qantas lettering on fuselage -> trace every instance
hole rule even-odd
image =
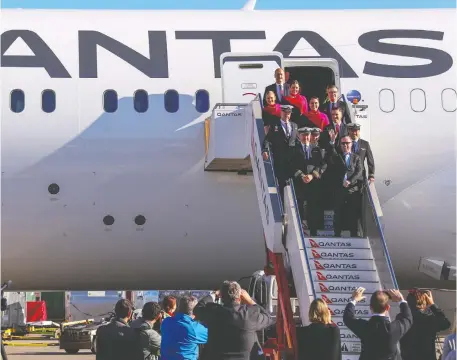
[[[453,66],[453,58],[446,52],[439,49],[413,45],[396,44],[384,41],[395,39],[423,39],[441,41],[445,32],[426,30],[402,29],[386,29],[364,33],[358,37],[359,47],[374,53],[399,56],[420,60],[418,65],[396,65],[365,62],[363,74],[380,77],[397,78],[422,78],[436,76],[446,72]],[[123,60],[150,78],[169,78],[168,49],[166,31],[148,31],[149,57],[142,55],[127,45],[101,32],[90,30],[78,30],[79,78],[98,78],[98,67],[97,48],[101,47]],[[1,36],[1,66],[17,68],[44,68],[51,78],[72,78],[63,63],[40,35],[30,30],[16,29],[3,32]],[[313,31],[298,30],[285,33],[273,50],[281,52],[285,58],[297,58],[290,55],[300,40],[304,39],[316,50],[320,57],[337,59],[340,67],[341,78],[355,78],[359,77],[342,55],[326,40],[319,34]],[[231,40],[244,40],[261,41],[266,39],[266,31],[206,31],[175,31],[175,40],[207,40],[212,42],[215,79],[221,77],[220,54],[231,51]],[[4,54],[19,37],[25,42],[34,55],[22,55]],[[132,37],[145,36],[133,32]],[[427,64],[423,65],[423,60],[428,60]]]

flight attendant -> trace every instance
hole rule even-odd
[[[308,102],[305,96],[301,95],[300,94],[300,86],[298,80],[293,80],[290,86],[290,92],[288,96],[284,96],[282,100],[283,104],[292,105],[299,115],[302,115],[308,112]]]
[[[319,111],[319,99],[316,97],[312,97],[309,102],[309,110],[306,115],[306,116],[313,124],[316,127],[323,131],[325,127],[329,125],[329,120],[326,114],[323,113]]]
[[[276,102],[276,94],[272,91],[266,92],[266,106],[264,106],[262,116],[264,122],[264,126],[267,127],[276,124],[280,121],[281,115],[281,105]]]

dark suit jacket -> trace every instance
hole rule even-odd
[[[257,331],[262,330],[274,324],[275,320],[259,305],[230,305],[224,306],[214,303],[211,296],[205,296],[197,305],[193,311],[197,319],[207,326],[208,330],[208,341],[202,354],[203,359],[208,360],[248,360],[252,351],[255,350],[258,343]]]
[[[330,124],[325,127],[319,139],[319,146],[324,149],[328,150],[330,143],[330,139],[329,132],[332,128],[336,133],[336,127],[333,121],[331,121]],[[345,125],[346,124],[341,123],[340,127],[340,131],[341,132],[337,133],[337,136],[335,140],[336,147],[339,147],[340,138],[343,136],[347,136],[348,135],[348,131]]]
[[[416,303],[415,298],[412,302],[408,301],[412,310],[413,320],[413,324],[411,328],[400,341],[402,360],[436,360],[435,340],[438,332],[446,330],[451,326],[451,322],[446,317],[442,310],[435,305],[433,305],[422,311],[419,310],[415,307]]]
[[[279,99],[277,91],[276,83],[266,86],[263,98],[264,107],[266,104],[266,95],[269,91],[273,91],[275,93],[276,97],[276,103],[281,103],[281,101]],[[282,96],[288,96],[290,91],[290,85],[287,83],[286,83],[282,86],[284,86],[284,95]]]
[[[353,122],[352,119],[351,113],[348,105],[345,101],[341,100],[339,100],[336,106],[342,108],[343,112],[342,123],[348,124],[349,123]],[[332,104],[330,103],[326,103],[321,106],[321,107],[320,111],[326,114],[330,122],[332,122],[332,118],[331,113]]]
[[[297,327],[296,331],[297,337],[299,360],[341,360],[342,355],[341,352],[341,348],[340,331],[338,327],[334,325],[327,325],[319,323],[313,323],[304,327]]]
[[[398,351],[398,345],[400,340],[407,332],[411,327],[413,320],[410,308],[406,302],[400,304],[400,312],[394,321],[390,322],[388,318],[379,316],[373,316],[368,320],[355,317],[355,307],[351,302],[346,306],[343,317],[344,324],[358,337],[361,339],[362,347],[362,351],[360,356],[360,360],[402,360],[400,353]]]
[[[132,359],[135,350],[134,335],[134,330],[126,323],[121,319],[116,318],[109,323],[98,328],[96,335],[96,360],[119,360]]]
[[[367,179],[366,171],[365,166],[365,159],[367,159],[368,169],[368,178],[373,177],[374,179],[375,169],[375,165],[373,156],[369,142],[362,139],[358,139],[358,149],[357,154],[360,156],[363,168],[363,173],[364,179]]]
[[[279,120],[276,123],[272,124],[264,140],[263,147],[263,151],[267,151],[268,147],[272,151],[274,159],[275,176],[282,179],[290,177],[291,160],[294,148],[298,139],[298,127],[294,122],[290,122],[291,128],[291,133],[288,140]]]
[[[363,168],[360,157],[357,154],[351,153],[350,158],[350,164],[348,169],[345,161],[344,156],[340,150],[337,151],[334,146],[330,145],[329,150],[329,161],[331,162],[331,166],[335,182],[342,186],[345,174],[347,174],[347,179],[350,183],[349,187],[346,189],[350,192],[356,191],[360,190],[361,182],[363,178]]]
[[[326,153],[317,146],[307,145],[311,147],[310,153],[311,159],[306,159],[304,151],[301,142],[297,141],[294,151],[292,162],[292,172],[294,177],[297,181],[302,182],[302,175],[312,175],[316,178],[320,178],[327,168],[327,164],[324,160],[324,154]]]

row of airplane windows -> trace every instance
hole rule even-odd
[[[410,91],[410,103],[411,109],[415,112],[421,112],[425,111],[427,106],[426,95],[424,90],[416,88]],[[457,91],[451,88],[447,88],[441,91],[441,104],[444,111],[449,112],[455,112],[457,108]],[[390,89],[382,89],[379,93],[379,107],[382,112],[389,113],[395,110],[395,93]],[[116,112],[118,108],[118,95],[115,90],[109,89],[103,93],[102,105],[105,112],[110,113]],[[149,107],[149,94],[144,90],[138,90],[134,93],[133,100],[133,108],[139,113],[143,113],[147,111]],[[12,112],[21,113],[25,108],[25,95],[23,91],[19,89],[14,89],[10,95],[10,107]],[[175,90],[167,90],[164,95],[164,106],[166,111],[170,113],[176,113],[179,109],[179,93]],[[195,107],[198,112],[204,113],[210,110],[210,101],[208,91],[200,89],[195,94]],[[51,113],[55,111],[56,107],[56,95],[53,90],[47,89],[42,92],[42,110],[47,113]]]
[[[108,113],[113,113],[117,111],[119,101],[117,91],[110,89],[103,92],[102,102],[103,110]],[[149,94],[144,90],[136,90],[133,96],[133,107],[137,113],[145,113],[149,107]],[[10,109],[15,113],[21,113],[25,108],[25,95],[23,90],[15,89],[10,93]],[[41,93],[41,106],[43,111],[47,113],[51,113],[55,111],[56,107],[56,94],[53,90],[47,89]],[[201,89],[196,91],[195,96],[195,109],[200,113],[205,113],[209,111],[210,107],[210,100],[208,91]],[[167,90],[164,95],[164,107],[167,112],[174,113],[179,110],[179,93],[175,90]]]

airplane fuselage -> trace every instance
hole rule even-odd
[[[221,53],[281,51],[285,57],[319,56],[338,60],[343,94],[356,88],[370,107],[370,140],[376,163],[376,184],[384,214],[385,232],[400,287],[415,286],[456,287],[452,284],[430,280],[416,270],[420,256],[441,258],[455,265],[455,168],[454,145],[455,117],[454,10],[300,11],[251,12],[231,11],[45,11],[5,10],[2,19],[2,277],[14,280],[15,287],[24,290],[189,288],[212,288],[225,278],[237,279],[263,267],[265,260],[264,240],[252,176],[204,172],[205,147],[203,121],[222,98],[219,58]],[[48,114],[41,109],[41,93],[48,88],[56,93],[56,110]],[[134,110],[133,94],[141,88],[149,94],[148,111],[141,113]],[[24,91],[25,109],[17,114],[8,107],[13,89]],[[170,88],[179,92],[179,110],[169,113],[164,106],[164,95]],[[112,88],[118,95],[117,111],[109,113],[103,110],[103,94]],[[197,111],[195,93],[205,89],[210,95],[210,110]],[[344,27],[327,26],[344,22]]]

